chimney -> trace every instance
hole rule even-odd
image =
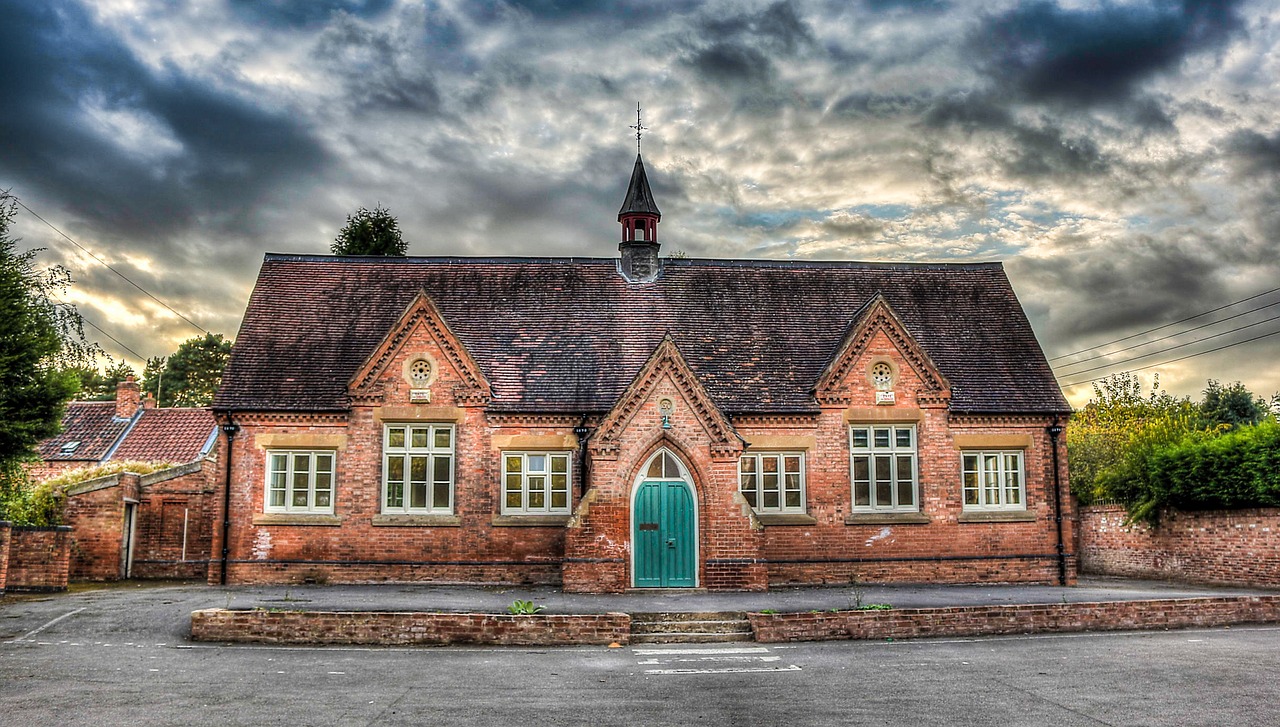
[[[132,375],[117,384],[115,417],[123,419],[131,419],[142,406],[142,401],[140,387]]]

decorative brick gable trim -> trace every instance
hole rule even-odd
[[[378,380],[417,325],[425,326],[446,357],[465,383],[458,385],[454,391],[458,404],[462,406],[486,406],[492,397],[490,384],[474,359],[446,323],[437,307],[425,291],[420,291],[349,383],[348,392],[352,401],[379,401],[381,394]]]
[[[883,331],[890,339],[924,384],[925,388],[918,396],[918,403],[924,407],[946,407],[951,397],[950,384],[933,361],[909,332],[883,296],[877,293],[854,319],[840,347],[816,383],[815,396],[819,404],[825,406],[848,406],[851,402],[851,395],[844,387],[851,371],[876,333]]]
[[[710,446],[713,459],[735,457],[742,450],[744,442],[728,419],[715,404],[683,357],[673,339],[668,334],[657,347],[610,412],[604,418],[588,443],[593,457],[608,459],[616,458],[620,448],[619,439],[636,412],[649,399],[654,387],[667,375],[686,399],[711,440]]]

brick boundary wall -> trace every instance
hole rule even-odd
[[[240,642],[278,644],[447,645],[474,644],[519,646],[628,644],[630,635],[631,617],[624,613],[577,615],[509,615],[465,613],[377,612],[325,612],[206,609],[193,612],[191,618],[191,638],[196,641]]]
[[[775,614],[748,613],[756,641],[764,643],[859,639],[987,636],[1009,634],[1214,627],[1239,624],[1280,622],[1280,596],[1248,596],[1085,603],[987,606]]]
[[[0,597],[4,596],[6,587],[11,534],[11,523],[7,521],[0,521]]]
[[[71,528],[67,526],[41,527],[22,526],[9,526],[7,569],[4,590],[11,592],[52,592],[66,590],[68,584]]]
[[[1271,588],[1280,588],[1280,508],[1180,512],[1175,510],[1162,510],[1157,527],[1142,523],[1125,525],[1126,510],[1121,506],[1089,506],[1079,508],[1079,542],[1080,568],[1083,573],[1129,577],[1168,579],[1194,583]]]

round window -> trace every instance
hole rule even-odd
[[[892,388],[893,382],[893,368],[887,363],[882,361],[873,364],[870,370],[870,377],[873,384],[878,390],[888,390]]]
[[[432,371],[431,363],[425,359],[419,359],[412,362],[409,369],[409,372],[414,384],[420,386],[425,386],[431,377]]]

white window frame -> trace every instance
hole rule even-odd
[[[336,469],[336,450],[268,449],[266,453],[264,492],[264,512],[300,514],[334,514]],[[281,495],[281,504],[273,504],[273,495]],[[305,503],[298,503],[296,498],[300,495],[305,499]],[[327,469],[319,465],[327,460]]]
[[[961,498],[964,511],[980,512],[1003,511],[1026,511],[1026,494],[1024,456],[1022,450],[963,450],[961,454]]]
[[[852,512],[893,512],[912,513],[920,511],[919,465],[918,458],[918,432],[915,424],[888,423],[884,424],[852,424],[849,429],[851,504]],[[888,474],[889,498],[881,503],[879,483],[884,480],[882,474]],[[910,502],[902,502],[903,486],[909,484]],[[911,467],[910,477],[903,477],[901,471],[906,466]],[[903,441],[903,433],[909,433],[907,441]],[[886,441],[879,435],[888,432]]]
[[[744,454],[739,458],[739,490],[756,513],[806,513],[805,459],[803,451],[770,451]],[[788,505],[787,496],[790,492],[798,495],[798,504]],[[788,476],[795,476],[796,486],[788,487]],[[767,484],[770,474],[774,475],[774,488],[770,489]],[[766,504],[770,494],[776,495],[776,504]],[[794,460],[795,468],[787,467],[788,460]],[[771,472],[767,470],[770,462],[776,468]]]
[[[566,515],[571,513],[573,453],[569,451],[506,451],[502,453],[502,472],[501,511],[503,515]],[[557,507],[553,504],[557,491],[562,492],[565,504]],[[512,505],[507,498],[515,493],[519,493],[520,505]],[[556,471],[555,462],[563,463],[563,472]],[[541,494],[542,505],[536,504],[536,494]],[[513,472],[512,465],[518,465]]]
[[[382,483],[380,498],[382,514],[453,514],[455,505],[456,477],[456,427],[452,424],[425,422],[404,422],[384,424]],[[421,477],[414,477],[414,466],[419,460],[426,468]],[[437,494],[441,485],[447,488],[446,503],[438,502]],[[439,434],[447,432],[447,446],[440,445]],[[417,444],[414,436],[418,433],[425,433],[425,441]],[[422,487],[422,500],[416,500],[417,487]],[[441,461],[445,464],[442,472],[439,468]]]

